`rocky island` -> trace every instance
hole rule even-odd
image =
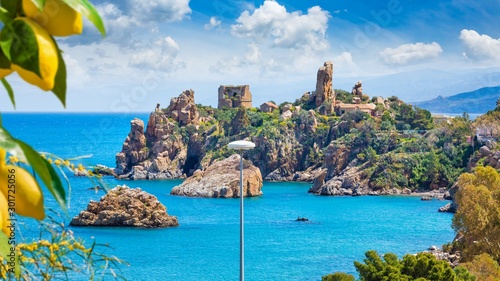
[[[472,148],[466,139],[467,134],[473,135],[472,121],[466,116],[444,120],[434,120],[429,111],[404,103],[395,96],[370,98],[363,90],[362,82],[358,80],[350,91],[334,89],[332,82],[334,66],[332,62],[326,62],[318,69],[315,90],[304,93],[293,102],[285,102],[279,105],[271,101],[265,102],[258,108],[252,106],[252,96],[249,85],[222,85],[214,96],[219,98],[218,108],[196,104],[194,90],[186,90],[177,97],[171,99],[168,107],[162,109],[159,104],[151,114],[146,124],[140,119],[131,120],[131,130],[124,142],[122,150],[116,155],[116,176],[121,179],[160,179],[189,178],[184,184],[174,190],[173,194],[190,196],[233,197],[235,190],[228,185],[224,188],[212,186],[213,180],[207,173],[211,165],[230,157],[235,152],[226,148],[229,142],[242,139],[246,139],[255,143],[255,149],[244,152],[244,158],[249,160],[260,172],[265,181],[297,181],[312,182],[309,192],[319,195],[366,195],[407,194],[417,191],[435,191],[449,189],[460,174],[468,169]],[[477,157],[488,154],[487,161],[498,166],[498,155],[488,152],[486,148],[476,153]]]
[[[105,196],[101,197],[100,202],[91,201],[86,208],[71,220],[70,225],[75,226],[111,226],[116,227],[121,226],[130,227],[153,228],[160,228],[178,226],[177,217],[168,215],[165,206],[159,202],[155,196],[143,191],[139,188],[132,189],[126,186],[117,186],[109,191]]]

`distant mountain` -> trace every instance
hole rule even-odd
[[[455,113],[459,114],[465,112],[472,114],[482,114],[496,107],[496,102],[500,96],[500,85],[495,87],[489,87],[481,88],[477,90],[446,97],[439,96],[436,98],[428,101],[416,102],[410,103],[416,106],[426,109],[434,113]]]
[[[451,71],[447,70],[425,69],[402,72],[389,75],[375,76],[367,77],[359,76],[351,78],[341,77],[334,75],[333,82],[335,88],[351,91],[354,84],[360,79],[363,83],[363,93],[371,97],[376,96],[381,96],[386,98],[393,95],[406,102],[420,102],[430,100],[440,95],[446,97],[460,93],[471,91],[485,87],[495,87],[500,85],[500,68],[489,68],[488,69],[460,70],[460,69]]]

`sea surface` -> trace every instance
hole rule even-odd
[[[440,246],[452,240],[454,235],[451,225],[452,214],[437,213],[437,209],[447,203],[443,201],[422,201],[417,197],[391,196],[367,197],[324,197],[307,194],[310,184],[302,183],[275,183],[265,182],[262,197],[245,199],[245,280],[321,280],[321,276],[338,271],[356,274],[353,261],[362,261],[367,250],[374,249],[380,253],[393,252],[400,256],[425,250],[432,245]],[[157,196],[160,201],[167,206],[169,214],[177,216],[181,226],[175,228],[153,229],[74,227],[66,226],[78,236],[84,238],[89,246],[94,241],[111,246],[97,248],[109,255],[114,255],[128,262],[130,266],[122,266],[120,274],[131,280],[237,280],[239,276],[239,199],[210,199],[169,196],[171,188],[181,183],[181,180],[156,181],[120,181],[106,177],[105,182],[111,186],[125,184],[131,187],[138,187]],[[79,114],[2,113],[3,124],[14,136],[27,142],[40,151],[50,152],[64,158],[88,155],[92,157],[81,160],[85,165],[102,164],[113,167],[115,154],[121,150],[122,144],[130,129],[130,120],[137,116],[147,122],[148,113],[120,114]],[[97,200],[105,193],[87,189],[95,184],[87,179],[69,176],[71,187],[69,217],[61,219],[67,224],[71,218],[84,209],[90,200]],[[28,219],[20,230],[26,239],[35,238],[40,234],[36,223]],[[53,199],[48,195],[45,203],[51,208],[58,209]],[[307,217],[309,222],[295,222],[296,217]],[[86,280],[72,276],[70,280]]]

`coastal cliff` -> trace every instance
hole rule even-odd
[[[130,179],[165,179],[190,177],[198,170],[197,177],[217,161],[230,157],[235,152],[226,148],[229,142],[242,139],[246,139],[255,143],[255,149],[244,152],[244,157],[260,170],[263,179],[269,181],[304,181],[314,183],[309,192],[320,195],[338,195],[395,194],[449,188],[459,174],[466,170],[471,148],[462,137],[454,137],[455,126],[441,125],[434,122],[429,112],[406,104],[394,96],[386,99],[375,97],[371,99],[361,89],[361,81],[355,83],[352,91],[332,90],[333,63],[327,62],[318,71],[315,91],[305,93],[293,103],[283,103],[277,106],[270,101],[260,108],[230,107],[215,108],[196,104],[194,91],[188,90],[171,99],[169,106],[163,109],[158,105],[145,126],[143,121],[134,118],[131,123],[131,130],[124,142],[122,150],[116,156],[116,173],[119,178]]]

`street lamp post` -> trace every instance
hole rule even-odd
[[[241,141],[235,141],[228,144],[228,148],[238,150],[240,155],[240,281],[244,281],[244,207],[243,180],[243,150],[248,150],[254,148],[255,144],[251,142],[247,141],[239,140]]]

